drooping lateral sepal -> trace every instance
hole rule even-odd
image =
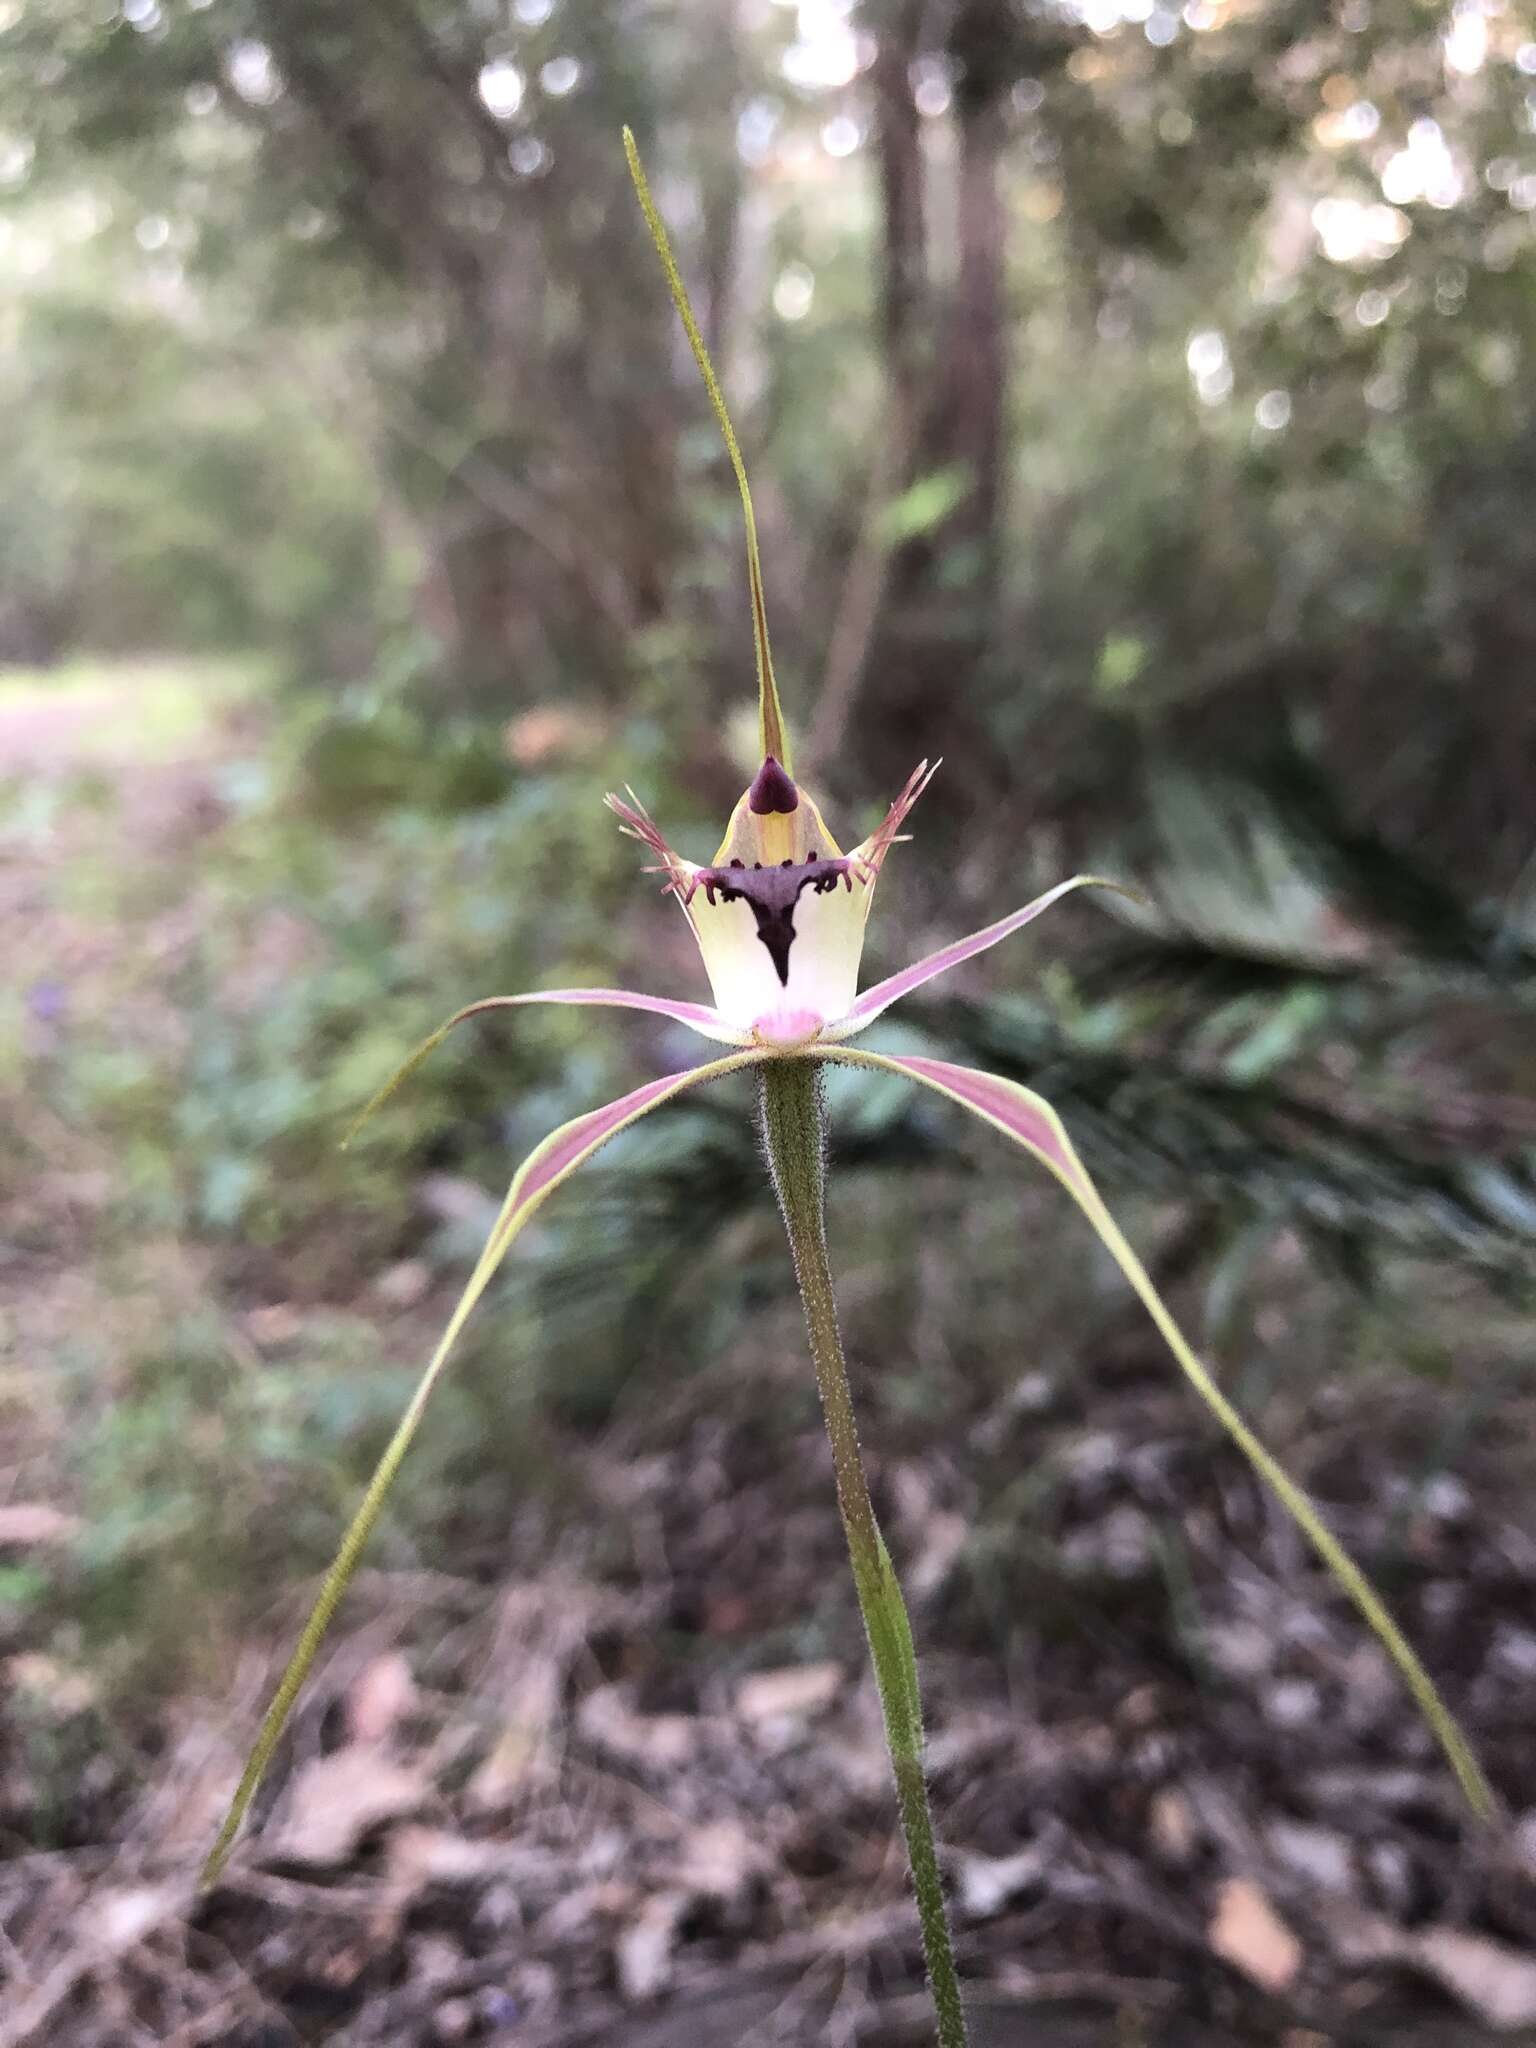
[[[543,1140],[519,1167],[485,1246],[443,1334],[375,1471],[333,1562],[270,1705],[200,1880],[205,1887],[214,1882],[223,1866],[335,1612],[347,1588],[459,1335],[518,1235],[541,1206],[570,1175],[618,1133],[680,1092],[757,1063],[758,1052],[742,1052],[646,1083],[609,1104],[568,1121]]]
[[[1436,1738],[1471,1807],[1484,1819],[1496,1812],[1496,1799],[1463,1733],[1378,1593],[1323,1519],[1318,1508],[1245,1422],[1188,1342],[1131,1246],[1119,1229],[1078,1156],[1056,1112],[1042,1097],[1006,1078],[926,1057],[881,1055],[840,1046],[817,1055],[908,1076],[963,1106],[1037,1157],[1073,1197],[1144,1306],[1179,1367],[1210,1412],[1288,1512],[1389,1655]]]

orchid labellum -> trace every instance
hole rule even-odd
[[[624,138],[636,189],[733,464],[743,506],[757,676],[761,764],[735,807],[713,860],[700,866],[673,850],[633,792],[607,799],[624,831],[644,846],[697,940],[712,1003],[618,989],[566,988],[487,998],[463,1008],[412,1055],[370,1111],[460,1022],[490,1010],[539,1003],[619,1007],[659,1013],[730,1049],[722,1056],[649,1082],[555,1130],[518,1169],[486,1246],[365,1495],[280,1684],[204,1874],[216,1876],[460,1331],[521,1230],[556,1189],[614,1135],[680,1094],[750,1067],[759,1073],[765,1145],[793,1251],[832,1448],[838,1495],[886,1720],[901,1815],[913,1871],[940,2042],[950,2048],[966,2039],[921,1769],[922,1725],[910,1628],[865,1484],[836,1322],[823,1226],[821,1069],[829,1062],[881,1069],[934,1091],[1022,1147],[1064,1186],[1119,1266],[1197,1393],[1296,1521],[1397,1664],[1473,1807],[1488,1812],[1492,1797],[1459,1729],[1382,1603],[1309,1500],[1250,1431],[1187,1342],[1103,1203],[1052,1108],[1016,1082],[933,1058],[881,1054],[850,1043],[900,998],[1013,935],[1071,891],[1098,881],[1083,874],[858,993],[860,954],[881,871],[934,770],[919,763],[875,833],[844,853],[811,795],[797,783],[772,664],[752,503],[737,439],[629,132]]]

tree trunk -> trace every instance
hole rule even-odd
[[[946,544],[974,552],[974,565],[964,581],[967,592],[984,616],[984,631],[990,628],[1001,556],[1007,372],[1005,320],[1005,225],[1000,186],[1006,117],[996,93],[973,101],[967,93],[960,102],[957,208],[958,270],[947,322],[943,361],[946,380],[936,464],[964,469],[968,488],[945,531]]]
[[[922,7],[905,0],[888,9],[870,76],[876,103],[877,143],[883,219],[882,326],[890,382],[909,436],[917,419],[924,363],[928,352],[929,289],[924,176],[919,115],[913,95],[911,72],[919,47]]]
[[[889,563],[884,602],[866,671],[880,670],[884,724],[898,753],[936,749],[941,727],[951,740],[977,696],[970,684],[994,644],[1004,508],[1007,369],[1005,274],[1006,235],[1001,186],[1007,99],[1018,52],[995,0],[964,0],[950,20],[945,54],[954,74],[957,153],[953,225],[955,267],[946,302],[935,309],[928,270],[921,123],[910,80],[921,53],[922,9],[895,0],[876,14],[880,42],[871,75],[876,96],[884,242],[882,324],[894,427],[907,438],[894,490],[936,473],[953,473],[962,487],[956,505],[937,523],[900,545]],[[876,765],[887,776],[897,768],[894,756]]]

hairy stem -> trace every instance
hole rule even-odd
[[[819,1071],[808,1061],[777,1057],[761,1068],[760,1110],[765,1146],[794,1261],[833,1459],[838,1500],[880,1696],[899,1809],[916,1896],[940,2048],[965,2048],[967,2037],[935,1847],[923,1767],[922,1713],[913,1641],[905,1604],[875,1517],[864,1472],[839,1332],[825,1237],[824,1192],[825,1124]]]

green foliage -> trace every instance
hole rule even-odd
[[[61,1480],[77,1506],[82,1531],[48,1572],[12,1573],[7,1598],[24,1613],[28,1634],[89,1675],[93,1697],[104,1706],[220,1683],[234,1634],[271,1620],[272,1587],[300,1582],[328,1559],[336,1530],[407,1395],[414,1359],[380,1356],[377,1328],[361,1315],[307,1316],[300,1336],[261,1351],[204,1311],[174,1321],[161,1338],[122,1360],[93,1345],[62,1391],[73,1417]],[[415,1560],[417,1531],[440,1520],[459,1468],[536,1485],[532,1454],[487,1461],[484,1410],[472,1387],[451,1391],[441,1406],[433,1439],[398,1490],[374,1557],[383,1569]],[[113,1380],[110,1398],[104,1398],[99,1376],[105,1362]]]
[[[0,826],[17,857],[50,861],[38,953],[0,997],[0,1072],[16,1136],[0,1177],[29,1251],[91,1224],[78,1263],[116,1276],[85,1321],[37,1340],[64,1404],[25,1394],[88,1533],[62,1566],[4,1565],[5,1625],[62,1643],[79,1615],[102,1671],[152,1672],[264,1612],[270,1587],[320,1563],[421,1349],[414,1305],[463,1273],[515,1158],[548,1128],[688,1050],[636,1021],[531,1010],[450,1041],[345,1156],[334,1139],[408,1046],[468,997],[545,983],[624,980],[677,991],[666,919],[600,812],[601,789],[633,779],[659,816],[712,825],[741,783],[725,716],[746,674],[734,486],[683,362],[624,179],[619,124],[635,125],[752,467],[790,718],[830,673],[848,714],[818,772],[860,814],[925,751],[948,759],[917,820],[930,880],[894,860],[877,950],[985,922],[1073,864],[1136,876],[1162,907],[1095,963],[1030,946],[998,962],[989,1002],[921,1011],[939,1044],[1045,1087],[1108,1188],[1193,1231],[1184,1282],[1260,1364],[1453,1368],[1463,1330],[1428,1313],[1426,1266],[1518,1295],[1532,1231],[1530,1092],[1529,515],[1536,465],[1529,30],[1491,11],[1486,62],[1448,72],[1439,16],[1382,6],[1308,18],[1204,4],[1145,23],[1004,5],[758,12],[568,0],[547,13],[433,0],[386,8],[226,0],[216,7],[31,2],[0,11],[0,387],[10,439],[0,490],[0,658],[70,662],[0,692],[18,727],[93,696],[77,650],[135,654],[87,716],[106,761],[53,775],[20,747]],[[659,1117],[531,1236],[404,1479],[381,1554],[406,1556],[413,1530],[481,1511],[498,1528],[542,1417],[589,1429],[700,1356],[728,1356],[783,1276],[760,1235],[761,1164],[728,1103]],[[999,1283],[1016,1256],[1016,1199],[980,1157],[936,1173],[931,1119],[868,1088],[835,1105],[849,1203],[832,1224],[855,1271],[882,1424],[921,1446],[946,1412],[1083,1350],[1082,1266],[1043,1259],[1028,1347]],[[924,1209],[962,1222],[944,1360],[913,1351]],[[195,761],[205,814],[146,819],[127,762]],[[1296,1241],[1315,1297],[1279,1350],[1251,1326]],[[148,1330],[138,1258],[175,1237],[195,1272]],[[881,61],[840,86],[805,53],[821,35],[873,36]],[[1451,181],[1407,197],[1399,156]],[[272,1308],[292,1319],[281,1342],[246,1334]],[[1009,1501],[978,1555],[1016,1542]],[[1421,1314],[1390,1318],[1383,1269]],[[904,135],[917,206],[898,209]]]
[[[963,472],[949,469],[919,478],[882,508],[877,524],[877,534],[885,545],[892,548],[927,534],[937,528],[955,511],[966,495],[967,483]]]
[[[12,655],[48,657],[71,648],[267,649],[284,657],[357,664],[364,658],[400,597],[398,571],[380,529],[365,453],[326,411],[323,399],[291,364],[257,351],[238,333],[192,331],[162,305],[123,297],[119,266],[77,254],[72,275],[34,292],[17,305],[0,388],[17,440],[0,489],[0,557],[7,591],[0,629]]]
[[[409,805],[329,784],[315,736],[351,729],[400,767],[427,752],[423,717],[382,690],[321,716],[299,699],[255,752],[221,766],[222,807],[187,866],[180,848],[132,843],[143,817],[128,787],[95,786],[89,809],[16,786],[3,829],[49,859],[100,928],[143,932],[142,946],[110,949],[54,997],[43,1036],[20,991],[12,1069],[26,1081],[0,1199],[24,1200],[53,1176],[50,1132],[81,1134],[110,1160],[91,1254],[102,1292],[86,1322],[64,1330],[50,1386],[61,1444],[51,1485],[82,1523],[56,1570],[17,1564],[2,1583],[10,1625],[84,1660],[101,1697],[210,1677],[232,1630],[267,1616],[272,1590],[324,1562],[340,1515],[397,1414],[444,1281],[472,1258],[513,1163],[555,1123],[628,1085],[635,1069],[620,1032],[557,1009],[462,1033],[342,1152],[346,1124],[408,1046],[466,992],[595,979],[615,969],[602,886],[568,901],[567,874],[631,885],[633,858],[609,828],[594,767],[531,776],[514,770],[471,732],[458,759],[477,765],[469,795],[451,749]],[[461,1495],[504,1515],[507,1489],[540,1491],[533,1355],[569,1375],[562,1395],[577,1410],[614,1369],[609,1351],[588,1347],[602,1310],[584,1285],[562,1347],[541,1345],[541,1322],[560,1324],[575,1256],[558,1229],[532,1244],[495,1317],[484,1319],[393,1505],[379,1560],[411,1555],[407,1531],[462,1511]],[[136,733],[174,727],[185,677],[171,668],[138,678]],[[628,1316],[636,1276],[655,1249],[609,1208],[626,1283],[609,1295],[609,1316]],[[249,678],[206,690],[201,715],[237,723],[252,714]],[[403,1316],[373,1284],[397,1266],[411,1277]],[[110,672],[82,670],[75,691],[94,705]],[[601,1235],[601,1216],[581,1212],[570,1223]]]

